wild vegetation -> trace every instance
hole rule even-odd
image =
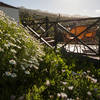
[[[59,49],[55,51],[47,47],[42,46],[35,38],[31,36],[28,32],[15,22],[10,20],[5,16],[4,15],[0,15],[0,100],[100,100],[100,68],[98,62],[94,64],[87,59],[89,58],[83,59],[82,60],[78,57],[75,57],[67,55],[67,57],[63,56],[60,51]]]
[[[26,86],[26,87],[31,85],[26,85],[27,84],[31,83],[30,82],[30,80],[34,75],[36,73],[34,73],[38,68],[40,59],[41,60],[42,60],[41,58],[44,54],[43,50],[41,49],[43,48],[36,39],[32,37],[28,34],[26,30],[24,30],[21,26],[17,25],[17,23],[8,19],[8,18],[4,16],[0,16],[0,78],[0,98],[1,98],[0,100],[4,97],[8,98],[4,100],[9,100],[9,95],[11,92],[12,94],[12,89],[16,92],[18,93],[24,91],[23,89],[26,89],[24,88],[25,84]],[[18,89],[20,88],[21,90]]]

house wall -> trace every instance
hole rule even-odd
[[[11,17],[15,19],[15,21],[19,22],[19,9],[12,8],[4,7],[0,6],[0,10],[2,10],[5,14],[7,16]]]

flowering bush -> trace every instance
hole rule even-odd
[[[24,88],[25,84],[27,88],[27,82],[33,81],[35,72],[39,69],[39,62],[41,59],[42,61],[41,56],[45,55],[44,54],[42,47],[43,48],[35,38],[30,36],[30,34],[28,32],[15,22],[10,20],[5,16],[3,15],[5,14],[0,14],[0,85],[5,91],[10,91],[8,93],[12,90],[11,89],[7,90],[8,89],[7,86],[17,90],[15,92],[18,90],[18,85],[20,88]],[[1,95],[3,96],[7,98],[6,92],[5,93]],[[20,87],[20,85],[22,86],[23,84],[23,87]],[[33,77],[33,80],[30,79],[32,79]],[[1,91],[0,93],[1,94]]]
[[[67,66],[65,62],[69,62],[64,59],[62,59],[60,54],[58,53],[55,54],[53,51],[49,50],[46,54],[41,62],[39,72],[37,75],[37,83],[39,84],[35,84],[32,88],[33,89],[29,89],[29,91],[26,95],[26,100],[60,100],[90,100],[94,99],[95,100],[99,100],[100,98],[100,83],[99,78],[98,78],[93,74],[95,73],[90,71],[92,70],[87,70],[87,69],[74,71],[75,63],[75,62],[69,66],[68,64]],[[95,68],[96,72],[98,69]],[[91,65],[90,63],[90,67],[92,67]],[[38,74],[42,73],[41,74],[41,75]],[[99,76],[100,78],[100,75]]]

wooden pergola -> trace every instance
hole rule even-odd
[[[56,48],[55,49],[57,48],[57,44],[59,43],[58,39],[59,35],[59,31],[66,34],[67,35],[68,35],[73,38],[69,40],[70,41],[64,42],[63,43],[62,47],[66,47],[67,44],[71,44],[74,41],[78,41],[74,44],[75,46],[77,42],[78,43],[84,46],[90,51],[94,54],[96,55],[100,55],[100,34],[99,36],[96,44],[94,45],[97,45],[99,49],[99,50],[96,51],[87,44],[83,39],[79,38],[79,37],[83,35],[85,36],[85,34],[91,30],[92,30],[91,33],[92,31],[93,33],[93,28],[96,27],[95,33],[96,35],[96,32],[99,28],[100,30],[100,17],[86,18],[71,19],[67,20],[60,20],[58,19],[54,21],[50,21],[48,17],[44,18],[42,21],[40,20],[34,24],[38,27],[34,28],[31,28],[28,24],[27,26],[24,22],[23,25],[25,26],[33,33],[42,41],[47,45],[52,48]],[[66,26],[63,25],[63,23],[77,23],[75,24],[79,23],[80,24],[83,20],[83,22],[85,21],[89,21],[89,19],[92,23],[88,25],[86,25],[85,29],[84,29],[80,32],[78,34],[74,34],[73,32],[68,29],[68,27],[70,28],[71,26],[70,25]],[[49,34],[49,29],[50,31],[52,27],[53,28],[53,34],[54,32],[53,36],[54,40],[53,47],[50,42],[50,41],[48,42],[46,38],[50,38],[49,36],[52,32],[50,33]],[[41,33],[38,33],[38,30],[41,30]]]

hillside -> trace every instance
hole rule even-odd
[[[20,11],[19,9],[20,13],[20,16],[21,20],[26,19],[28,18],[26,17],[30,17],[31,20],[36,20],[45,19],[43,18],[48,17],[50,21],[54,21],[58,19],[63,20],[73,19],[78,18],[85,18],[88,16],[74,15],[68,15],[60,14],[56,14],[44,11],[39,10],[27,9],[23,7],[20,7]]]
[[[21,7],[19,11],[20,11],[19,16],[20,14],[20,19],[21,23],[25,22],[25,23],[31,27],[31,26],[35,27],[35,22],[40,22],[45,21],[46,17],[47,17],[49,21],[64,20],[70,20],[75,19],[88,18],[88,16],[72,15],[74,16],[60,14],[56,14],[43,11],[39,10],[28,9]],[[78,21],[74,22],[73,21],[71,22],[63,22],[65,21],[61,22],[65,27],[69,25],[69,26],[73,26],[77,25],[75,26],[82,25],[86,25],[86,26],[91,24],[97,20],[87,20],[85,21],[86,20],[82,21],[76,22]]]
[[[39,19],[47,17],[46,16],[53,20],[54,20],[60,17],[60,19],[64,19],[77,18],[77,15],[76,17],[74,16],[68,16],[70,15],[66,16],[65,16],[58,14],[51,13],[39,10],[28,9],[21,7],[20,10],[20,17],[25,13],[26,13],[32,17],[36,19]],[[82,17],[81,15],[80,17]],[[78,17],[79,17],[79,16],[78,15]]]

